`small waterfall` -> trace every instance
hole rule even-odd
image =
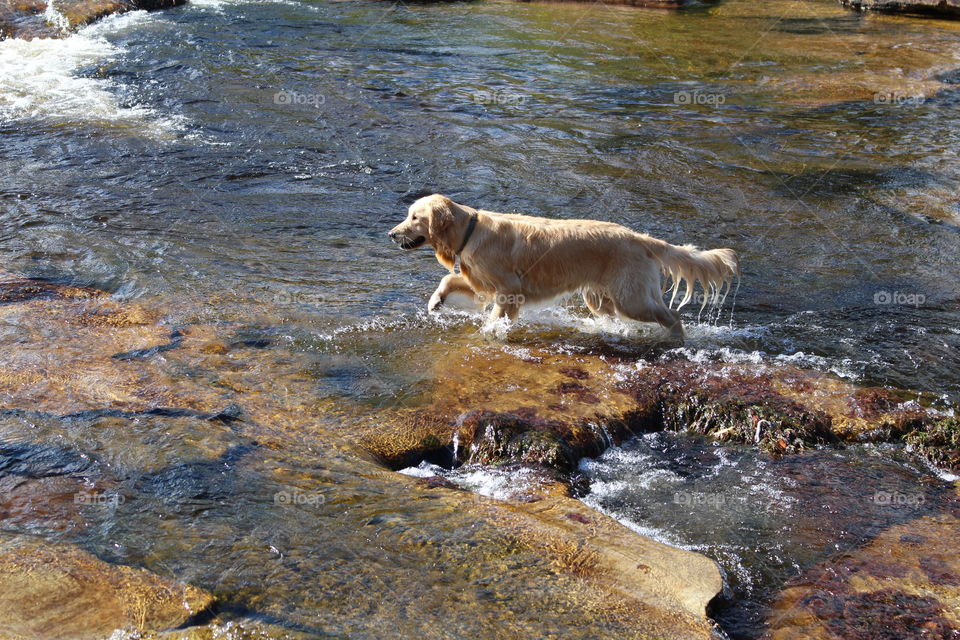
[[[459,445],[459,431],[454,431],[452,438],[452,444],[453,448],[451,468],[458,466],[457,465]]]
[[[69,30],[70,26],[69,20],[55,8],[54,4],[55,0],[48,0],[46,9],[44,13],[44,19],[49,25],[53,26],[62,32],[65,32]]]

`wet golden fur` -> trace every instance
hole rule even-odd
[[[427,307],[434,312],[452,292],[467,293],[492,306],[490,319],[506,318],[515,319],[522,303],[547,301],[564,294],[579,292],[592,313],[661,324],[676,337],[684,336],[679,313],[665,304],[662,276],[673,285],[674,298],[682,280],[687,285],[680,307],[691,299],[697,280],[704,289],[704,301],[719,299],[720,290],[739,274],[738,258],[732,249],[699,250],[691,245],[676,246],[614,223],[590,220],[557,220],[479,210],[456,203],[444,196],[437,194],[419,199],[411,205],[406,219],[389,233],[406,250],[429,244],[434,249],[438,261],[451,272],[441,280]],[[460,255],[460,274],[455,273],[455,254],[465,236],[472,215],[477,215],[476,227]]]

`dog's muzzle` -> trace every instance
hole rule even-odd
[[[426,242],[426,238],[422,235],[415,239],[410,239],[404,236],[402,236],[394,232],[388,234],[392,241],[399,245],[403,250],[411,250],[420,247]]]

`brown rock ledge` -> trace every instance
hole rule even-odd
[[[865,441],[905,441],[936,463],[954,469],[960,459],[960,437],[956,419],[930,408],[933,397],[883,388],[861,388],[824,373],[794,368],[750,365],[698,364],[681,360],[649,363],[594,356],[527,352],[517,355],[493,349],[435,363],[437,378],[444,380],[428,403],[372,415],[358,435],[358,442],[389,466],[400,469],[425,459],[443,464],[523,462],[569,472],[581,457],[592,456],[634,434],[666,429],[708,436],[723,441],[753,444],[773,455],[790,454],[818,444]]]
[[[140,569],[108,564],[76,547],[62,544],[51,544],[29,537],[1,533],[0,538],[0,637],[4,640],[97,640],[109,636],[116,629],[156,631],[178,627],[212,604],[213,597],[201,589],[177,583]]]

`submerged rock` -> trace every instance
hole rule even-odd
[[[61,533],[79,530],[87,525],[82,513],[83,505],[78,502],[77,497],[91,490],[91,484],[78,477],[58,476],[35,478],[8,475],[0,477],[0,522],[7,531],[55,532]]]
[[[58,284],[43,280],[22,278],[14,276],[0,274],[0,304],[20,303],[33,300],[72,299],[77,300],[99,298],[103,298],[107,296],[105,292],[94,289]]]
[[[840,0],[844,5],[857,10],[872,10],[884,12],[926,15],[933,15],[943,17],[960,17],[960,0]]]
[[[861,549],[838,556],[803,573],[788,584],[772,608],[768,618],[769,632],[765,637],[769,640],[826,640],[836,638],[892,639],[923,638],[947,640],[960,637],[960,617],[957,606],[960,601],[960,558],[955,551],[960,537],[960,501],[955,499],[953,509],[937,515],[921,518],[887,529]]]
[[[0,534],[0,638],[14,640],[29,638],[33,640],[100,640],[118,629],[157,631],[180,626],[211,605],[214,599],[210,594],[193,586],[180,584],[141,569],[109,564],[76,547],[62,544],[51,544],[29,537]]]
[[[114,634],[110,640],[268,640],[313,640],[318,636],[314,634],[301,632],[256,620],[241,619],[228,621],[215,621],[199,626],[192,626],[187,628],[157,633],[146,633],[136,632],[121,634]]]
[[[126,413],[121,411],[88,412],[63,416],[0,409],[0,473],[34,477],[86,473],[98,463],[126,476],[157,472],[176,465],[220,463],[252,448],[253,440],[241,436],[221,420],[187,412],[171,410]]]

